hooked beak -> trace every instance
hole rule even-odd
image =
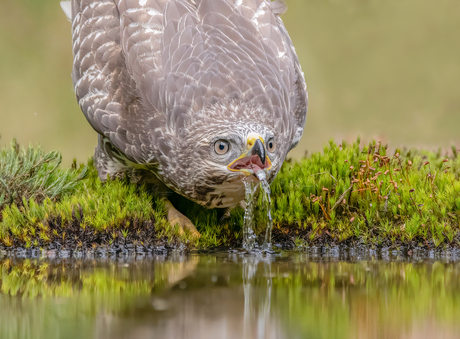
[[[231,171],[241,171],[248,175],[255,174],[261,170],[267,170],[271,168],[271,162],[269,158],[266,154],[266,150],[263,141],[260,136],[250,136],[248,139],[248,147],[252,147],[245,153],[244,153],[238,158],[226,167]]]

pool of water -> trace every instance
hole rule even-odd
[[[115,258],[75,258],[21,259],[4,257],[0,258],[0,338],[48,338],[250,338],[458,338],[460,331],[460,266],[458,262],[447,257],[439,260],[418,260],[402,258],[384,258],[377,256],[355,257],[324,257],[302,253],[282,253],[267,255],[250,255],[225,251],[217,253],[153,255],[140,257],[126,256]]]

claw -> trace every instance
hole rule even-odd
[[[231,212],[234,208],[235,206],[231,207],[228,207],[225,211],[224,213],[219,220],[221,222],[230,217],[231,213]]]
[[[167,213],[167,219],[171,225],[178,225],[181,234],[184,234],[186,229],[194,238],[200,238],[201,234],[197,230],[193,223],[185,216],[176,209],[167,198],[163,198],[164,202]]]

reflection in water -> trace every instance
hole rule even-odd
[[[283,328],[276,318],[271,318],[270,312],[271,300],[271,259],[264,257],[244,257],[236,255],[223,258],[203,257],[193,273],[181,280],[153,293],[152,299],[147,303],[141,302],[133,313],[126,313],[117,317],[115,321],[111,320],[110,326],[104,325],[104,330],[98,332],[102,338],[141,338],[150,337],[212,339],[219,338],[246,338],[250,339],[263,338],[288,338],[284,332]],[[265,281],[265,285],[261,286],[261,281]]]
[[[78,259],[56,260],[37,260],[1,259],[0,338],[201,338],[455,338],[460,328],[460,265],[455,262],[387,262],[372,260],[353,262],[313,260],[305,254],[283,254],[275,256],[248,256],[237,253],[222,253],[213,255],[158,256],[140,260],[130,257],[114,260]]]
[[[271,264],[270,257],[250,256],[243,258],[242,263],[244,294],[244,338],[276,338],[281,336],[273,337],[273,333],[276,332],[276,328],[270,328],[270,325],[274,326],[274,322],[270,321],[270,311],[272,287]],[[255,297],[257,286],[251,286],[254,282],[257,271],[260,265],[263,265],[264,277],[266,278],[267,284],[265,295],[260,298],[258,305]]]

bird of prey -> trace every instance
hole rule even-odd
[[[72,77],[78,102],[88,122],[98,134],[98,144],[95,151],[95,161],[100,179],[129,176],[133,182],[155,182],[160,193],[171,190],[193,201],[209,208],[232,208],[245,198],[244,176],[257,182],[256,173],[264,170],[268,182],[273,181],[290,150],[297,145],[303,133],[307,111],[307,93],[305,80],[294,47],[280,16],[287,9],[284,1],[256,0],[73,0],[60,3],[72,23],[73,59]],[[200,235],[190,220],[175,209],[164,194],[170,222],[190,231],[195,237]]]

